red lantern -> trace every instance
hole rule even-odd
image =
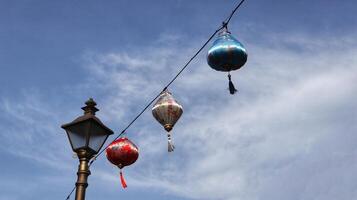
[[[122,168],[129,165],[133,164],[138,158],[139,154],[137,146],[128,139],[125,136],[114,141],[110,144],[106,150],[106,155],[108,160],[113,164],[117,166],[120,170],[120,177],[123,188],[127,188],[127,185],[123,176],[122,172]]]

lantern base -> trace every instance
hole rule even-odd
[[[164,128],[167,132],[170,132],[172,130],[173,126],[170,124],[166,124],[165,123]]]

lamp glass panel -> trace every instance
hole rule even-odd
[[[96,124],[92,124],[91,127],[90,133],[89,148],[90,148],[96,152],[99,152],[100,149],[105,142],[108,136],[106,129],[102,128],[102,127],[95,123]]]
[[[86,131],[87,123],[79,123],[81,124],[77,124],[67,129],[67,132],[72,145],[73,150],[75,150],[81,148],[85,148],[86,146],[86,140],[87,136]]]

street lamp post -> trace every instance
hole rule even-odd
[[[61,126],[66,132],[72,148],[77,155],[79,159],[79,163],[78,170],[77,174],[78,176],[76,184],[76,193],[75,200],[84,200],[86,187],[88,186],[87,179],[90,174],[89,166],[88,164],[91,158],[98,153],[104,144],[109,135],[113,134],[113,131],[104,125],[95,115],[96,112],[99,111],[96,107],[96,102],[91,98],[85,102],[86,106],[82,107],[84,114],[73,121],[69,123],[65,124]]]

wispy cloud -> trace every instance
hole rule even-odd
[[[246,66],[233,74],[234,81],[240,92],[234,96],[228,95],[226,74],[211,70],[205,62],[205,55],[201,55],[175,83],[170,89],[174,95],[184,106],[184,114],[173,131],[176,151],[170,155],[166,151],[166,138],[164,130],[152,117],[150,111],[146,112],[126,134],[140,147],[140,157],[136,164],[125,170],[129,185],[133,187],[153,189],[192,199],[223,199],[227,200],[248,199],[331,199],[350,200],[357,195],[353,181],[357,176],[355,172],[357,151],[354,133],[357,129],[355,100],[357,92],[357,66],[355,41],[348,37],[341,42],[327,38],[310,38],[304,35],[293,37],[283,35],[278,39],[272,36],[263,44],[248,44],[249,60]],[[86,52],[83,56],[83,68],[91,73],[87,80],[78,90],[83,93],[94,88],[100,102],[100,117],[112,127],[120,129],[126,125],[178,70],[198,45],[176,46],[180,38],[166,36],[158,40],[159,45],[123,52]],[[69,148],[67,138],[54,135],[61,131],[58,125],[63,121],[63,116],[53,113],[52,109],[60,111],[63,104],[49,105],[41,93],[25,92],[24,99],[15,101],[10,99],[3,98],[0,110],[5,114],[1,117],[13,127],[1,136],[3,144],[10,145],[13,139],[10,134],[15,135],[17,143],[8,148],[19,156],[28,157],[61,171],[66,169],[54,163],[61,160],[65,167],[69,162]],[[107,181],[119,183],[115,168],[101,158],[92,168],[94,182],[116,190],[117,185],[108,185]],[[65,118],[75,117],[75,113],[66,113]],[[51,138],[57,138],[49,143],[43,143]],[[28,147],[33,153],[27,155]],[[6,129],[4,122],[0,128]]]
[[[148,124],[149,113],[138,126],[143,128],[136,128],[139,136],[131,135],[138,142],[143,155],[136,166],[131,183],[137,186],[160,188],[188,198],[203,199],[329,199],[333,196],[340,199],[348,199],[356,194],[352,189],[352,183],[348,180],[346,188],[335,186],[335,181],[321,185],[322,180],[336,179],[342,181],[356,176],[350,163],[356,163],[356,150],[350,141],[356,139],[353,133],[356,129],[356,107],[353,102],[356,97],[357,88],[354,83],[357,78],[357,61],[353,56],[357,51],[350,42],[340,43],[333,41],[326,43],[321,40],[301,36],[296,40],[291,40],[290,37],[280,38],[294,47],[281,43],[271,47],[255,44],[250,47],[250,60],[246,67],[234,74],[241,92],[234,96],[228,96],[225,75],[210,70],[203,61],[196,62],[175,85],[173,91],[177,98],[181,99],[186,109],[183,118],[176,127],[174,134],[178,149],[173,155],[161,154],[165,149],[164,136],[160,135],[160,127]],[[160,85],[155,79],[166,79],[168,75],[155,74],[160,69],[170,75],[174,70],[160,63],[152,69],[148,67],[145,72],[137,71],[122,75],[127,71],[124,57],[120,52],[115,54],[116,60],[111,63],[112,58],[106,59],[106,64],[97,63],[97,67],[112,66],[119,74],[110,72],[112,80],[106,83],[118,88],[118,93],[129,91],[124,99],[129,98],[136,103],[158,90]],[[139,90],[139,87],[128,90],[126,85],[117,84],[124,81],[130,85],[139,80],[144,85],[151,85],[150,89]],[[125,104],[130,110],[134,105],[116,101],[116,96],[108,97],[116,107],[122,108]],[[309,54],[295,49],[308,45]],[[156,57],[149,52],[150,58],[146,63],[155,63]],[[134,61],[145,67],[144,57],[134,57],[141,61]],[[103,175],[103,179],[114,181],[107,175]],[[183,63],[184,56],[179,58],[177,63]],[[168,57],[167,63],[174,62]]]
[[[46,98],[38,91],[34,89],[22,92],[22,98],[19,100],[4,98],[1,99],[1,103],[0,110],[3,114],[1,118],[3,122],[0,126],[2,130],[1,139],[1,149],[16,156],[19,156],[27,159],[36,161],[49,166],[59,169],[66,169],[68,166],[65,161],[68,160],[68,155],[69,151],[63,151],[63,142],[65,138],[59,140],[57,136],[61,131],[59,128],[59,120],[62,115],[54,111],[49,104],[46,103]]]

